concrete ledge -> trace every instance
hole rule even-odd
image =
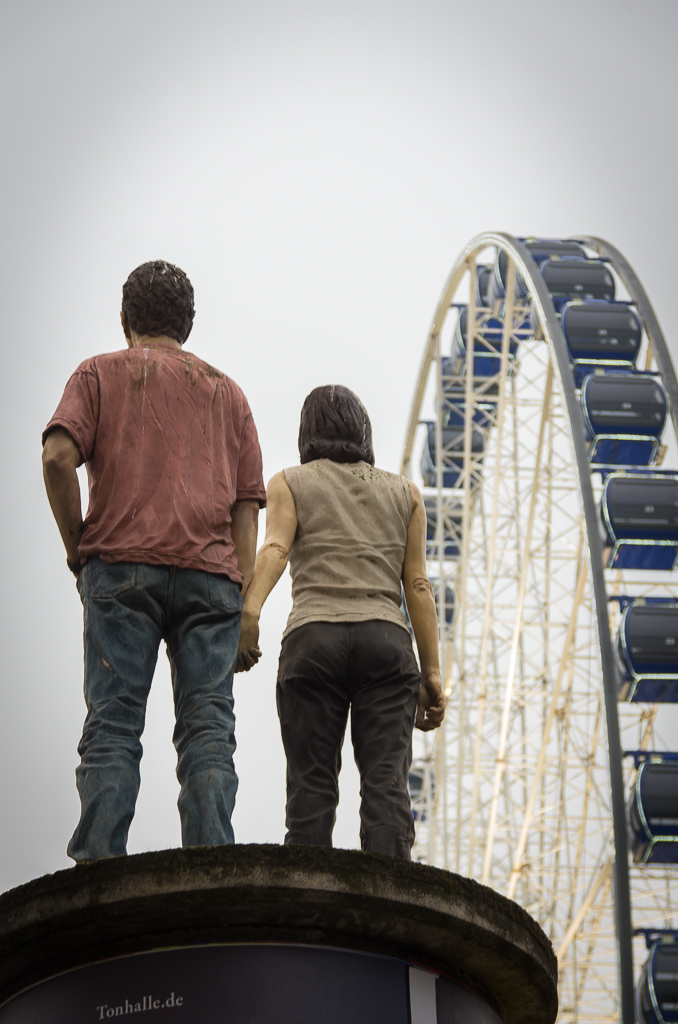
[[[236,845],[162,851],[93,862],[45,876],[0,895],[0,1003],[33,984],[61,972],[100,960],[161,947],[206,943],[290,942],[330,946],[381,954],[418,963],[469,984],[496,1006],[506,1024],[552,1024],[557,1014],[557,962],[550,942],[538,924],[520,906],[470,879],[427,866],[351,851],[299,846]]]

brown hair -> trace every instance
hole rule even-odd
[[[313,390],[307,397],[302,408],[298,443],[301,465],[323,457],[341,463],[366,462],[373,466],[375,461],[372,440],[372,428],[367,412],[357,396],[348,388],[338,385],[327,385]]]
[[[130,329],[141,335],[156,337],[166,335],[183,344],[190,334],[195,313],[193,288],[189,279],[181,269],[163,260],[155,260],[141,265],[132,272],[123,286],[122,295],[122,321],[125,334],[128,338]]]

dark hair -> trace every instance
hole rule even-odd
[[[166,335],[183,344],[190,334],[195,313],[193,288],[189,279],[181,269],[163,260],[155,260],[141,265],[132,272],[123,286],[122,295],[122,321],[125,334],[128,338],[130,329],[141,335],[156,337]]]
[[[327,385],[313,390],[307,397],[302,408],[298,443],[301,465],[323,457],[341,463],[354,463],[362,460],[373,466],[375,461],[372,440],[372,428],[367,412],[357,396],[348,388],[338,385]]]

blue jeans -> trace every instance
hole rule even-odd
[[[171,670],[176,720],[173,738],[178,757],[177,776],[181,787],[178,802],[184,846],[221,844],[234,842],[231,818],[238,782],[233,763],[235,721],[232,690],[239,638],[242,603],[239,586],[224,576],[194,570],[137,563],[107,563],[95,557],[84,566],[77,582],[84,610],[85,697],[87,714],[78,751],[82,760],[75,773],[81,802],[81,818],[66,851],[76,861],[126,854],[127,837],[140,785],[141,736],[144,728],[146,706],[161,640],[165,639]]]

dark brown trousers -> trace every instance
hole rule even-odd
[[[411,759],[413,726],[421,678],[407,630],[380,619],[363,622],[314,622],[298,627],[283,640],[277,682],[277,705],[287,762],[286,843],[331,846],[339,796],[338,779],[341,763],[341,751],[350,707],[352,743],[361,781],[360,836],[362,849],[409,859],[415,834],[407,784]]]

